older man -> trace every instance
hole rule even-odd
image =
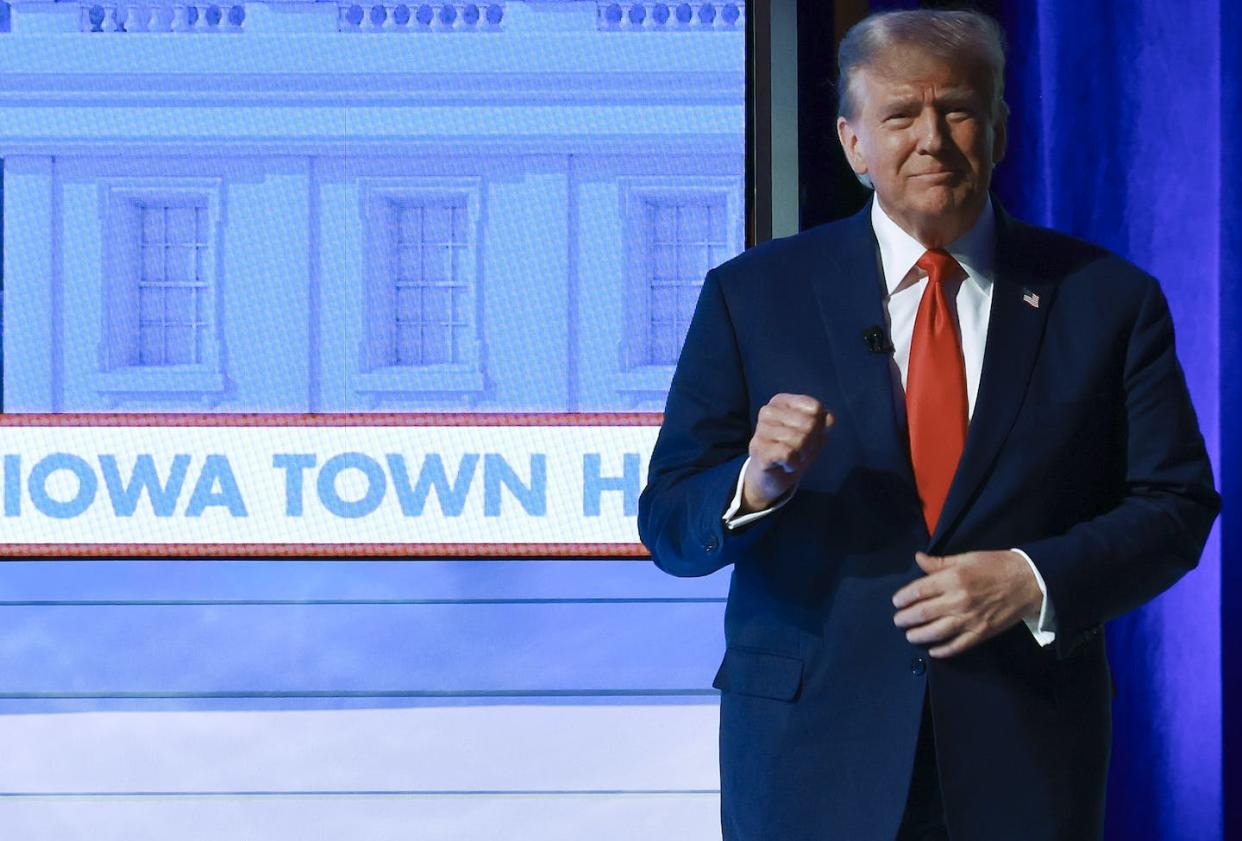
[[[1155,596],[1196,564],[1220,503],[1176,354],[1167,304],[1155,279],[1097,246],[1013,220],[988,197],[991,171],[1006,149],[1000,29],[974,12],[911,11],[872,16],[851,30],[841,45],[840,139],[851,167],[876,193],[857,216],[753,249],[708,273],[674,378],[639,511],[640,534],[662,570],[690,577],[734,565],[725,619],[727,650],[713,685],[720,689],[722,819],[725,841],[1008,841],[1099,838],[1110,737],[1110,677],[1101,625]]]

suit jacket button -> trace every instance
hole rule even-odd
[[[718,547],[718,543],[715,537],[708,537],[703,544],[704,549],[709,552],[714,551]]]
[[[926,672],[926,663],[923,657],[914,657],[911,661],[910,667],[913,675],[920,676]]]

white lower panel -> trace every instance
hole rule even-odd
[[[0,763],[0,793],[354,792],[647,791],[718,790],[716,703],[674,705],[528,705],[398,709],[214,712],[129,712],[13,715],[0,717],[0,745],[4,745],[4,761]]]
[[[355,796],[181,797],[70,797],[6,799],[0,802],[0,821],[5,837],[60,841],[315,841],[337,839],[344,841],[561,841],[720,841],[719,798],[714,794],[612,795]]]

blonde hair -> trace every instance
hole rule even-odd
[[[987,71],[991,88],[990,117],[1006,116],[1008,108],[1003,98],[1005,58],[1004,36],[998,22],[979,11],[920,10],[878,13],[869,16],[852,27],[841,41],[838,53],[839,75],[839,116],[852,121],[857,115],[859,106],[854,89],[858,70],[876,62],[880,53],[894,45],[911,46],[950,61],[968,58],[979,62]]]

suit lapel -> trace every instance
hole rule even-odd
[[[905,505],[917,497],[904,433],[900,430],[895,412],[890,354],[870,352],[864,338],[864,330],[872,325],[886,326],[878,248],[870,222],[870,202],[860,213],[829,229],[821,241],[812,274],[815,297],[832,347],[832,360],[848,417],[862,444],[869,463],[899,479],[914,496],[897,501]],[[828,406],[828,410],[840,415],[840,407]]]
[[[1026,392],[1056,288],[1052,279],[1037,279],[1032,271],[1040,258],[1024,247],[1024,239],[1014,220],[997,205],[995,279],[980,384],[962,455],[929,547],[934,552],[977,496],[1013,424]]]

